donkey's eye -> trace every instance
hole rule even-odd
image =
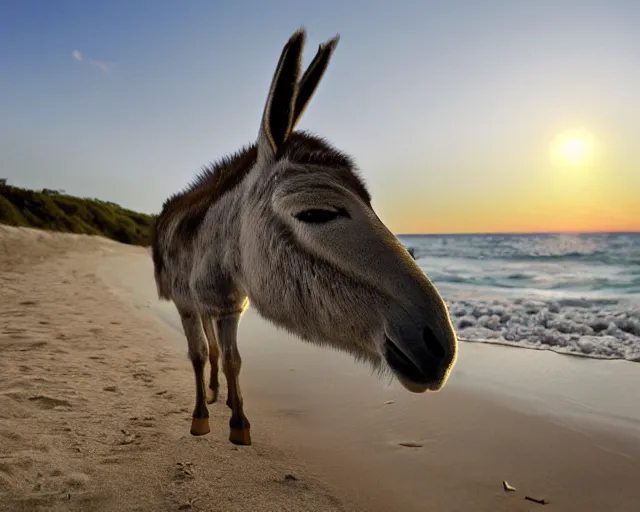
[[[308,209],[295,214],[295,218],[301,222],[310,223],[326,223],[331,221],[340,216],[344,216],[349,217],[348,213],[343,209],[334,210],[318,209]]]

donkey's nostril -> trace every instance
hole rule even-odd
[[[437,338],[433,332],[429,327],[425,327],[423,331],[423,339],[428,349],[431,353],[434,358],[440,359],[444,358],[445,354],[444,348]]]

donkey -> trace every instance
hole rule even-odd
[[[387,229],[372,208],[370,195],[351,158],[320,137],[294,129],[326,70],[340,36],[321,44],[312,62],[300,78],[305,32],[302,27],[291,36],[283,49],[271,83],[256,142],[204,169],[186,189],[168,198],[155,222],[152,246],[155,279],[160,299],[173,301],[181,318],[195,375],[196,397],[190,433],[196,436],[210,433],[207,404],[218,400],[218,360],[220,353],[228,390],[226,402],[231,411],[229,440],[234,444],[251,445],[250,422],[244,414],[239,379],[241,360],[237,345],[237,331],[241,315],[251,302],[263,318],[309,342],[341,349],[383,373],[392,373],[411,393],[442,389],[457,358],[457,338],[443,299],[398,239]],[[210,376],[207,388],[204,373],[208,349]]]

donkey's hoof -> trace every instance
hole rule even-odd
[[[207,435],[210,431],[209,421],[208,418],[193,418],[191,427],[190,431],[191,435],[196,436]]]
[[[219,393],[218,390],[210,389],[212,388],[207,388],[206,391],[206,400],[207,404],[212,404],[216,402],[217,402]]]
[[[246,446],[251,445],[250,428],[237,429],[231,428],[230,433],[229,439],[233,444]]]

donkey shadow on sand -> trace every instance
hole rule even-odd
[[[344,350],[381,373],[392,372],[407,390],[418,393],[443,387],[456,360],[457,340],[444,300],[401,243],[378,218],[371,205],[371,197],[351,157],[315,135],[294,130],[326,70],[339,38],[321,44],[312,62],[300,77],[305,31],[301,28],[292,35],[283,48],[269,91],[256,142],[204,169],[186,189],[168,198],[156,220],[151,247],[159,298],[173,301],[181,318],[195,375],[196,400],[190,433],[197,436],[210,433],[208,405],[219,397],[218,362],[220,354],[228,389],[227,404],[231,410],[229,441],[236,444],[251,445],[249,420],[245,417],[239,379],[241,360],[237,345],[237,330],[242,313],[251,302],[263,318],[309,342]],[[208,386],[204,374],[207,357],[211,366]]]

